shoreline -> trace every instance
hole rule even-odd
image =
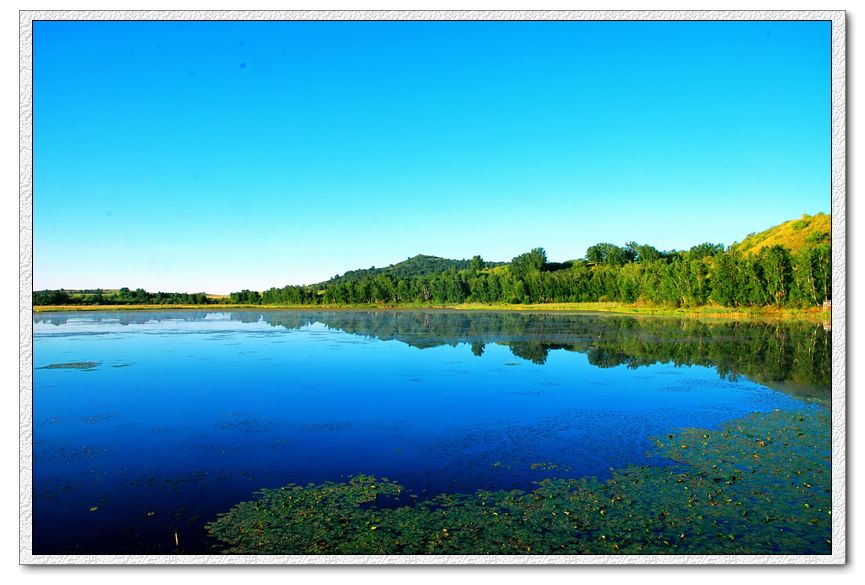
[[[817,307],[806,309],[792,309],[772,307],[753,308],[708,306],[689,308],[662,307],[610,302],[583,302],[577,303],[554,303],[523,305],[467,303],[448,305],[416,304],[313,305],[265,305],[243,304],[215,304],[115,305],[39,305],[32,307],[32,313],[64,312],[202,310],[223,311],[250,310],[267,311],[302,311],[332,310],[355,311],[384,310],[436,310],[475,311],[584,313],[588,314],[599,313],[639,316],[652,316],[733,320],[803,320],[817,322],[831,322],[831,311]]]

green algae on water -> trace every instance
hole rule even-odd
[[[35,369],[66,369],[89,370],[96,369],[102,362],[90,361],[82,361],[78,362],[55,363],[42,366]]]
[[[544,479],[534,491],[478,491],[473,494],[442,494],[420,502],[395,481],[366,475],[354,476],[347,483],[326,483],[261,490],[253,501],[240,503],[206,526],[211,536],[220,541],[223,552],[241,554],[831,554],[830,412],[823,407],[805,412],[757,413],[729,423],[716,430],[686,429],[655,441],[656,455],[673,464],[632,466],[614,471],[611,479]]]

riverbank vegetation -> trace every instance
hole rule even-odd
[[[759,309],[794,310],[829,306],[831,299],[831,257],[829,223],[827,215],[820,214],[790,221],[725,248],[721,244],[703,243],[684,251],[662,251],[652,246],[630,242],[623,246],[603,242],[589,247],[581,259],[562,262],[549,262],[544,248],[536,248],[513,258],[508,264],[488,263],[478,256],[460,262],[421,255],[386,268],[352,271],[315,285],[274,287],[261,292],[245,289],[221,297],[199,293],[151,293],[141,289],[75,291],[51,290],[34,292],[33,304],[38,306],[115,305],[154,305],[387,306],[542,305],[583,303],[618,303],[620,307],[641,311],[710,308],[745,310]]]
[[[772,307],[745,307],[731,308],[709,305],[698,307],[665,307],[638,303],[630,304],[611,302],[593,303],[500,304],[464,303],[454,304],[412,303],[400,303],[380,304],[376,303],[327,305],[236,304],[224,303],[156,305],[151,304],[109,305],[85,304],[55,305],[33,305],[33,313],[79,311],[152,311],[164,308],[174,310],[222,310],[241,311],[250,310],[265,311],[306,310],[349,311],[400,311],[411,310],[434,311],[484,311],[582,313],[600,313],[625,314],[638,316],[689,317],[726,320],[771,321],[792,319],[828,323],[831,319],[831,310],[823,307],[796,308]]]

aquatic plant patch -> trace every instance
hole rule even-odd
[[[390,479],[358,474],[345,483],[321,483],[262,490],[254,500],[238,504],[206,527],[222,552],[241,554],[831,554],[830,412],[823,406],[802,412],[779,411],[749,415],[714,430],[685,429],[655,440],[655,455],[673,464],[630,466],[614,471],[611,479],[545,479],[532,491],[478,491],[472,494],[442,494],[422,501]]]
[[[88,370],[96,369],[100,364],[100,362],[92,361],[84,361],[80,362],[53,363],[35,369],[46,369],[50,370],[55,369],[65,369]]]

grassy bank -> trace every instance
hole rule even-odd
[[[558,303],[527,305],[502,305],[460,304],[452,308],[471,310],[501,310],[550,311],[608,313],[686,317],[718,318],[723,319],[801,319],[817,321],[831,321],[831,311],[817,307],[805,309],[770,307],[738,307],[706,306],[685,308],[655,306],[609,302],[587,302],[585,303]]]
[[[215,311],[248,310],[399,310],[413,309],[418,310],[443,309],[474,311],[521,311],[606,313],[679,317],[693,317],[742,320],[747,319],[770,320],[793,319],[825,322],[831,320],[831,311],[825,311],[818,307],[806,309],[767,307],[760,308],[707,306],[686,308],[665,307],[609,302],[588,302],[584,303],[502,304],[466,303],[451,305],[417,304],[394,304],[390,305],[370,304],[338,305],[264,305],[242,304],[188,304],[166,305],[79,305],[33,306],[34,313],[67,311],[174,310],[204,310]]]

